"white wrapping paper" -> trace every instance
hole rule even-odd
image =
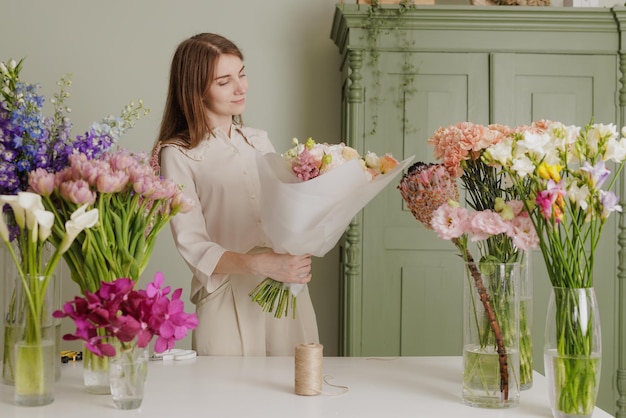
[[[278,153],[270,153],[258,157],[258,166],[261,185],[261,219],[264,230],[274,251],[278,253],[287,253],[295,255],[308,254],[321,258],[336,245],[354,216],[410,164],[414,155],[402,161],[392,170],[369,181],[358,160],[351,160],[313,179],[302,181],[292,171],[289,163]],[[292,294],[297,295],[304,285],[291,285]]]

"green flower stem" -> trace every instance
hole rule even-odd
[[[530,321],[528,319],[525,305],[521,302],[520,307],[520,322],[519,326],[520,330],[520,337],[519,341],[520,349],[520,385],[523,387],[532,383],[533,379],[533,351],[531,327]]]
[[[593,348],[594,331],[593,327],[594,317],[588,319],[586,328],[581,328],[582,322],[578,321],[574,323],[577,313],[587,310],[583,307],[579,307],[579,301],[574,292],[556,292],[555,297],[556,308],[557,358],[555,358],[554,374],[557,387],[556,397],[558,410],[568,415],[581,415],[591,416],[595,406],[597,382],[597,373],[601,361],[600,357],[594,357]],[[590,311],[591,316],[596,312]]]
[[[499,357],[500,380],[500,389],[503,395],[503,399],[507,402],[509,393],[508,357],[504,343],[500,325],[498,321],[488,293],[483,282],[481,273],[468,249],[465,241],[459,238],[455,238],[450,241],[458,248],[470,271],[471,276],[482,303],[495,339],[496,346]]]
[[[296,311],[296,296],[293,296],[290,289],[282,283],[270,278],[267,278],[257,285],[249,295],[253,301],[260,305],[264,312],[274,312],[274,317],[280,318],[284,315],[288,315],[291,306],[292,318],[295,319]]]

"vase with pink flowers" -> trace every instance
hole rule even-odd
[[[519,376],[519,263],[514,256],[516,250],[524,251],[536,245],[536,236],[527,215],[522,211],[523,205],[518,200],[506,201],[501,197],[494,198],[493,208],[472,211],[460,205],[456,176],[442,164],[417,162],[403,176],[398,187],[402,196],[413,215],[429,229],[434,230],[440,238],[451,241],[458,250],[465,263],[466,276],[463,336],[464,366],[462,399],[468,405],[489,408],[505,408],[519,404],[520,381]],[[474,246],[478,249],[480,257],[477,261],[470,251]]]
[[[175,342],[183,338],[198,325],[196,313],[187,314],[184,310],[184,303],[181,299],[182,289],[177,289],[169,296],[171,288],[164,285],[164,276],[160,272],[155,274],[153,281],[141,290],[134,289],[136,282],[128,278],[122,278],[102,283],[96,292],[86,291],[84,295],[64,304],[63,309],[54,312],[53,316],[60,318],[68,317],[75,321],[76,333],[63,335],[65,340],[83,340],[87,349],[95,355],[112,359],[112,363],[109,371],[111,376],[110,383],[114,406],[118,409],[136,409],[141,405],[143,394],[143,386],[147,373],[147,347],[155,336],[154,352],[159,353],[174,348]]]

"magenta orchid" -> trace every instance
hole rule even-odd
[[[124,345],[135,344],[140,348],[147,347],[154,337],[157,337],[154,347],[155,352],[160,353],[173,348],[176,341],[183,339],[189,331],[198,326],[197,314],[184,313],[184,302],[180,299],[183,289],[176,289],[168,299],[171,288],[169,286],[163,287],[164,277],[162,273],[158,272],[144,290],[134,290],[135,281],[128,278],[120,278],[112,282],[103,282],[99,290],[93,293],[86,290],[84,297],[75,297],[73,301],[65,303],[62,310],[54,311],[53,316],[57,318],[69,317],[75,321],[76,333],[63,335],[65,340],[84,340],[86,348],[98,356],[116,356],[115,347],[108,342],[108,337],[113,337]]]

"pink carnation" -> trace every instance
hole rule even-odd
[[[431,224],[432,229],[436,232],[439,237],[443,239],[448,240],[461,237],[467,230],[469,226],[469,215],[467,209],[458,206],[447,204],[442,204],[433,214]]]
[[[508,225],[499,214],[490,210],[485,210],[472,213],[469,221],[470,225],[470,229],[468,232],[472,233],[471,241],[475,242],[487,239],[491,236],[506,233],[509,229]]]

